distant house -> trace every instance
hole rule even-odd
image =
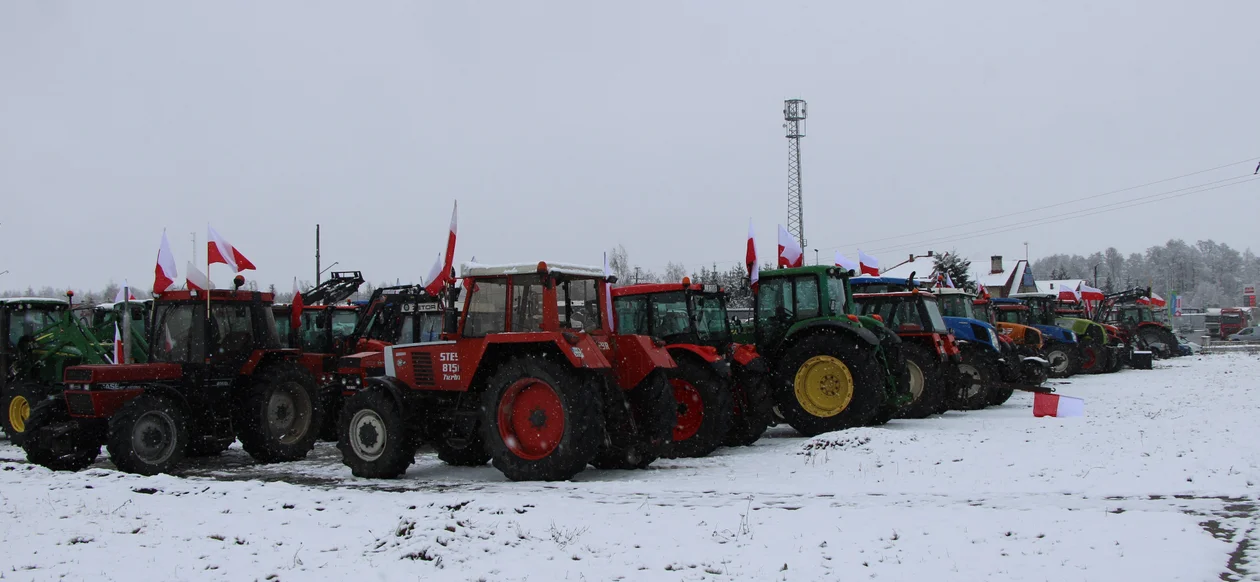
[[[1028,260],[1017,260],[1013,268],[1008,271],[1004,268],[1002,255],[991,256],[991,264],[990,273],[976,276],[977,282],[985,287],[992,297],[1007,297],[1016,293],[1030,293],[1038,291],[1038,286]]]

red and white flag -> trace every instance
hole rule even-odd
[[[293,288],[293,297],[291,305],[290,326],[293,330],[301,327],[301,317],[304,306],[304,300],[299,288],[296,277],[294,277]]]
[[[426,286],[426,291],[435,295],[446,285],[454,282],[453,271],[453,263],[457,234],[457,218],[458,206],[456,201],[453,210],[448,235],[448,239],[445,253],[441,258],[441,273],[435,278],[432,272]]]
[[[835,254],[835,265],[849,271],[856,273],[860,272],[860,264],[842,254],[839,250]]]
[[[1059,288],[1058,299],[1061,301],[1070,301],[1079,302],[1081,298],[1080,294],[1076,290],[1060,284]]]
[[[782,225],[778,225],[778,266],[791,268],[803,266],[803,250],[799,244]]]
[[[1082,281],[1078,286],[1078,291],[1082,299],[1089,301],[1100,301],[1104,299],[1104,295],[1101,290],[1087,285]]]
[[[203,291],[213,289],[213,283],[209,280],[207,276],[198,269],[190,261],[186,263],[186,286],[188,290],[192,290]]]
[[[178,276],[175,266],[175,261],[167,237],[165,229],[163,232],[155,269],[155,278],[153,288],[154,293],[162,293],[172,286],[175,282]]]
[[[115,365],[124,363],[124,351],[122,338],[118,324],[115,322],[115,335],[113,348],[114,362]]]
[[[859,249],[858,251],[860,268],[861,273],[877,277],[879,276],[879,263],[877,259],[864,253],[864,252]]]
[[[982,284],[978,284],[977,298],[989,299],[990,295],[986,287]]]
[[[1166,300],[1156,293],[1151,292],[1150,299],[1150,304],[1155,307],[1166,307]]]
[[[221,263],[228,265],[236,273],[246,270],[256,270],[255,265],[212,228],[208,226],[208,264]]]
[[[1056,394],[1037,392],[1034,397],[1033,413],[1035,417],[1084,417],[1084,399]]]
[[[124,282],[124,286],[120,287],[113,302],[118,303],[125,301],[135,301],[136,297],[130,292],[130,288],[125,279]]]
[[[751,218],[749,224],[745,260],[750,280],[750,286],[755,290],[759,280],[759,266],[756,252],[754,228]]]

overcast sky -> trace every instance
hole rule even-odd
[[[0,288],[52,285],[98,290],[111,278],[148,289],[162,228],[169,232],[181,276],[196,233],[201,262],[209,222],[260,267],[251,277],[288,289],[294,276],[312,280],[314,224],[324,225],[324,265],[363,270],[369,281],[418,280],[444,244],[452,201],[460,200],[459,260],[600,262],[601,251],[622,243],[634,263],[659,270],[670,260],[689,266],[741,262],[748,219],[755,219],[762,256],[773,258],[776,223],[786,223],[787,145],[782,126],[782,100],[799,96],[809,103],[808,135],[802,144],[808,259],[820,247],[825,262],[837,246],[853,257],[860,242],[890,266],[910,251],[955,249],[970,257],[1031,254],[1084,253],[1114,245],[1127,254],[1175,238],[1210,238],[1259,251],[1260,181],[1075,220],[958,240],[918,242],[967,235],[967,228],[915,233],[1115,190],[1242,160],[1254,160],[1175,182],[1076,203],[1079,208],[1250,174],[1260,156],[1260,3],[1252,1],[966,2],[207,2],[0,1],[0,200]],[[1026,220],[1070,211],[1068,205],[1006,220]],[[227,268],[216,265],[212,278],[227,282]]]

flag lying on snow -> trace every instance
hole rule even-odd
[[[124,363],[124,351],[122,339],[119,326],[115,322],[115,335],[113,347],[113,362],[115,365]]]
[[[1084,417],[1084,399],[1056,394],[1037,392],[1034,397],[1033,413],[1035,417],[1051,416],[1056,417]]]
[[[855,262],[838,251],[835,254],[835,265],[847,270],[852,271],[855,273],[860,273],[861,268],[859,263]]]
[[[755,291],[759,280],[759,265],[757,259],[755,244],[755,237],[752,219],[750,219],[749,223],[745,262],[749,273],[750,285]]]
[[[212,228],[208,226],[208,259],[207,264],[222,263],[227,265],[237,273],[246,270],[254,270],[256,266]]]
[[[803,266],[803,251],[796,239],[792,237],[782,225],[778,225],[778,266],[791,268]]]
[[[859,261],[861,273],[877,277],[879,276],[879,263],[877,259],[864,253],[859,248]]]
[[[297,329],[301,327],[301,317],[304,306],[304,301],[297,282],[296,277],[294,277],[293,290],[293,299],[291,304],[290,325],[291,329]]]
[[[198,269],[190,261],[186,263],[186,286],[188,290],[192,290],[205,291],[213,288],[213,283],[209,280],[207,276]]]
[[[161,293],[165,291],[174,284],[177,277],[174,258],[166,234],[165,229],[163,232],[155,269],[155,278],[153,288],[154,293]]]

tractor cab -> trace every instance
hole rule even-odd
[[[277,332],[274,315],[271,309],[272,294],[244,291],[213,290],[209,291],[172,291],[164,293],[154,302],[152,325],[149,340],[151,351],[150,361],[155,363],[176,364],[204,370],[211,375],[228,377],[242,372],[251,362],[255,365],[262,352],[284,350]]]
[[[1042,335],[1044,342],[1045,357],[1050,363],[1049,376],[1054,377],[1068,377],[1079,371],[1081,359],[1078,337],[1074,331],[1056,324],[1054,305],[1057,301],[1057,295],[1040,293],[1023,293],[1004,298],[994,298],[990,299],[997,321],[1030,326],[1038,330]]]
[[[91,309],[90,318],[90,326],[95,336],[108,350],[115,340],[115,326],[121,332],[123,328],[124,310],[130,310],[130,333],[127,340],[132,342],[131,353],[133,361],[142,362],[148,360],[148,329],[152,311],[153,299],[98,304]]]
[[[359,321],[352,336],[355,352],[382,351],[386,345],[439,341],[443,334],[454,332],[457,322],[457,310],[449,309],[446,303],[453,305],[459,300],[461,288],[448,287],[441,296],[429,294],[421,285],[401,286],[378,288],[363,308]]]
[[[733,342],[726,311],[726,294],[716,285],[703,285],[686,283],[672,284],[645,284],[613,289],[614,307],[618,329],[624,333],[642,334],[661,338],[668,344],[685,344],[710,347],[722,353],[729,351]]]
[[[303,353],[343,355],[354,348],[348,342],[358,324],[359,312],[358,307],[345,301],[359,289],[364,281],[360,271],[332,272],[330,277],[312,289],[302,293],[302,307],[294,314],[295,305],[274,305],[272,308],[278,334],[284,347],[300,349]]]

